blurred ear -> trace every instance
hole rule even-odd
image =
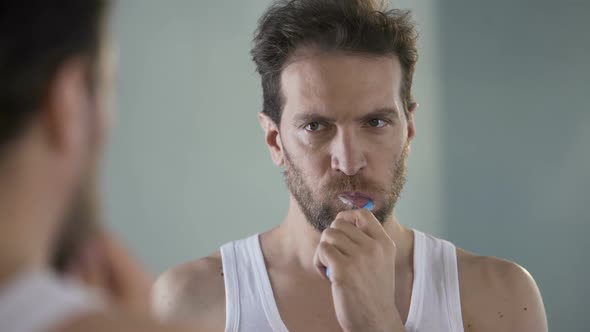
[[[279,166],[283,166],[285,161],[284,158],[283,149],[278,127],[276,123],[269,117],[262,112],[258,114],[259,123],[265,134],[265,141],[271,155],[272,160],[275,165]]]
[[[59,67],[47,91],[46,97],[42,106],[43,110],[41,119],[47,141],[51,149],[60,154],[68,156],[81,153],[81,149],[86,146],[88,136],[86,132],[88,123],[90,99],[87,78],[87,62],[81,58],[74,58],[67,61]]]

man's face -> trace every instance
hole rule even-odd
[[[400,93],[400,88],[402,73],[399,61],[396,57],[375,57],[337,53],[312,53],[297,58],[283,70],[281,83],[285,104],[279,129],[285,170],[285,176],[290,190],[309,222],[320,231],[329,226],[339,211],[351,208],[338,199],[341,194],[361,208],[368,199],[375,203],[374,213],[381,222],[385,221],[392,213],[405,181],[405,163],[408,153],[410,140],[414,132],[411,116],[415,106],[410,106],[410,119],[405,114]]]

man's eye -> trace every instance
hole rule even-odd
[[[379,128],[383,127],[388,124],[387,123],[386,121],[379,119],[372,119],[368,121],[368,125],[373,128]]]
[[[318,122],[311,122],[305,126],[305,130],[311,132],[316,132],[325,129],[325,125],[322,124]]]

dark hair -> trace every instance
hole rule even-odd
[[[50,84],[58,69],[65,61],[74,56],[88,57],[89,63],[93,67],[99,51],[103,26],[104,16],[109,0],[62,0],[58,1],[38,0],[1,0],[0,5],[0,147],[9,141],[14,139],[22,132],[45,98]],[[96,69],[89,67],[89,76]]]
[[[307,46],[315,47],[323,51],[339,51],[382,56],[395,55],[399,58],[403,72],[401,94],[405,112],[412,101],[411,88],[413,75],[418,56],[417,45],[417,34],[410,12],[397,9],[387,9],[382,2],[367,0],[276,0],[259,20],[251,54],[262,80],[263,98],[263,112],[279,125],[284,102],[281,92],[280,80],[282,69],[298,47]]]

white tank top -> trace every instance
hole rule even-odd
[[[405,327],[407,332],[463,332],[456,253],[455,246],[451,243],[414,230],[414,277],[410,309]],[[226,298],[226,332],[289,332],[280,316],[275,300],[263,257],[258,234],[249,238],[229,243],[221,247],[221,253],[224,275]]]
[[[79,315],[98,310],[102,307],[101,302],[97,296],[73,282],[64,280],[49,271],[37,271],[23,274],[14,278],[11,282],[0,286],[0,332],[44,332],[56,328]]]

